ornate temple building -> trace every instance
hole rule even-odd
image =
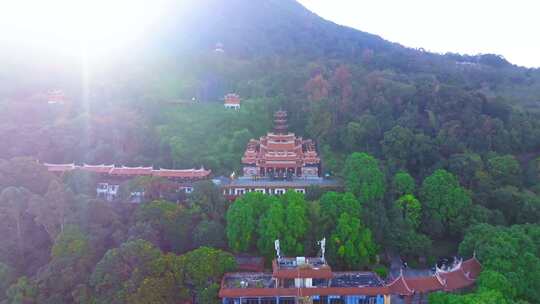
[[[178,170],[164,169],[154,170],[153,167],[127,167],[123,166],[119,167],[112,165],[91,165],[83,164],[81,167],[74,164],[56,164],[44,163],[43,165],[51,172],[61,175],[67,172],[75,170],[80,170],[95,173],[98,177],[99,181],[96,187],[96,196],[112,202],[117,199],[119,195],[120,184],[131,179],[144,176],[161,177],[166,179],[174,184],[178,192],[191,193],[193,190],[193,182],[209,178],[211,171],[203,168],[199,169],[190,169]],[[139,201],[143,194],[141,191],[131,193],[131,201],[135,202]]]
[[[319,257],[297,257],[293,258],[281,257],[279,253],[279,244],[276,240],[277,259],[272,262],[272,272],[252,272],[228,273],[223,277],[219,294],[223,304],[298,304],[302,303],[317,304],[390,304],[393,296],[402,297],[408,303],[425,301],[428,293],[436,291],[456,291],[473,286],[481,271],[481,265],[475,257],[465,261],[459,260],[449,269],[445,270],[437,269],[433,275],[409,277],[401,273],[398,277],[386,282],[373,272],[361,271],[333,272],[324,257],[324,253]]]
[[[274,131],[258,139],[252,139],[248,142],[246,150],[241,160],[243,165],[243,176],[222,182],[221,185],[225,195],[232,199],[247,192],[258,192],[278,195],[283,194],[288,190],[304,193],[308,187],[313,186],[329,188],[340,188],[339,184],[333,180],[321,178],[321,161],[317,152],[315,143],[309,139],[305,139],[287,131],[287,112],[278,110],[274,115]]]
[[[319,177],[320,173],[320,158],[318,157],[315,145],[313,141],[309,139],[305,140],[287,131],[287,113],[284,111],[277,111],[274,115],[274,132],[269,133],[258,140],[252,139],[248,142],[246,151],[242,159],[244,166],[243,172],[244,176],[271,177],[275,178],[298,177]]]

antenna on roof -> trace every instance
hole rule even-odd
[[[325,252],[326,238],[324,238],[316,243],[319,245],[320,245],[321,255],[322,260],[325,261]]]
[[[276,255],[278,260],[282,259],[281,258],[280,247],[280,242],[278,238],[277,241],[276,239],[274,243],[275,245]]]

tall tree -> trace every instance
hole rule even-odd
[[[384,196],[386,188],[384,177],[384,175],[379,167],[379,163],[375,158],[368,154],[355,152],[348,157],[345,164],[344,173],[346,190],[354,194],[362,204],[379,202]]]
[[[488,167],[489,171],[495,182],[498,186],[505,185],[513,185],[518,186],[522,184],[521,177],[521,168],[519,164],[515,158],[511,155],[506,155],[502,156],[493,156],[488,159]]]
[[[419,201],[411,194],[405,194],[398,199],[395,203],[401,211],[403,218],[411,223],[414,228],[416,228],[419,226],[421,219],[421,215],[422,207]]]
[[[90,285],[92,289],[95,303],[139,303],[142,298],[154,303],[174,303],[188,299],[186,290],[184,286],[184,266],[176,255],[164,255],[149,243],[141,240],[137,240],[122,244],[121,248],[110,249],[96,266],[90,278]]]
[[[244,198],[240,197],[229,207],[226,217],[227,221],[226,229],[229,246],[234,252],[245,252],[249,250],[254,241],[255,236],[254,235],[256,224],[256,219],[254,215],[254,211],[252,205],[247,202]]]
[[[331,233],[335,229],[338,220],[341,214],[346,213],[354,218],[360,218],[362,209],[360,204],[351,192],[341,193],[331,191],[325,193],[320,199],[320,218],[321,216],[320,224],[325,237],[329,237]]]
[[[29,191],[23,188],[7,187],[0,194],[0,215],[3,219],[2,220],[12,224],[15,232],[15,246],[16,250],[14,256],[16,260],[16,266],[18,270],[21,267],[23,262],[25,242],[24,235],[24,218],[27,213],[30,197],[31,195]],[[9,236],[5,236],[7,240]]]
[[[371,232],[369,229],[362,226],[360,220],[345,213],[342,213],[338,221],[338,224],[330,240],[330,256],[336,258],[340,265],[344,265],[348,268],[353,269],[357,269],[365,266],[372,262],[377,252],[377,247],[372,238]]]
[[[310,225],[308,216],[307,205],[303,195],[292,191],[288,191],[281,198],[286,205],[285,212],[285,223],[284,236],[282,244],[283,252],[288,255],[295,256],[302,255],[304,252],[304,241]]]
[[[400,171],[395,174],[393,178],[392,183],[393,192],[399,197],[408,194],[414,194],[415,189],[416,187],[416,183],[414,179],[408,172],[404,171]]]
[[[236,270],[236,262],[233,256],[229,253],[209,247],[202,247],[180,256],[180,261],[184,268],[184,284],[188,287],[193,298],[193,303],[204,303],[201,298],[211,299],[211,303],[219,303],[216,288],[211,288],[211,290],[207,290],[208,287],[214,287],[214,284],[218,283],[226,272],[230,272]]]
[[[426,233],[432,236],[439,237],[449,234],[453,235],[457,235],[461,234],[468,224],[467,211],[471,206],[471,199],[467,191],[460,186],[456,177],[445,170],[439,169],[425,179],[423,182],[421,190],[421,200],[423,203],[423,220]]]
[[[192,206],[200,208],[203,214],[207,216],[210,219],[217,221],[222,221],[226,212],[227,208],[227,202],[221,192],[219,188],[214,185],[211,181],[202,181],[204,182],[199,182],[194,185],[194,190],[189,197],[189,201]]]
[[[63,184],[53,179],[50,184],[48,190],[43,199],[33,199],[30,210],[35,217],[36,222],[44,227],[52,240],[54,240],[64,229],[70,215],[72,215],[74,207],[73,196],[71,192],[66,190]]]
[[[285,217],[285,209],[282,203],[278,200],[274,200],[271,204],[266,214],[263,215],[259,222],[258,229],[258,233],[259,237],[257,241],[257,247],[260,253],[269,260],[274,257],[275,253],[274,248],[274,241],[278,239],[282,239],[285,234],[286,236]]]

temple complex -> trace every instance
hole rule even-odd
[[[408,277],[401,274],[396,278],[386,282],[373,272],[360,271],[334,272],[325,260],[324,253],[318,257],[297,257],[293,258],[281,257],[279,251],[279,241],[276,241],[277,258],[272,262],[272,272],[252,272],[228,273],[223,277],[219,294],[223,304],[297,304],[301,303],[326,304],[390,304],[393,296],[403,297],[406,303],[412,303],[414,298],[420,302],[427,293],[435,291],[455,291],[470,287],[474,284],[481,270],[481,265],[475,257],[465,261],[458,260],[452,268],[444,271],[438,268],[433,275],[418,277]]]
[[[177,189],[176,190],[181,192],[190,193],[193,191],[193,182],[200,180],[207,179],[210,175],[211,171],[203,168],[199,169],[188,169],[178,170],[164,169],[154,170],[153,167],[129,167],[123,166],[119,167],[112,165],[93,165],[83,164],[81,167],[74,164],[57,164],[43,163],[49,172],[55,173],[61,175],[67,172],[75,170],[80,170],[95,173],[98,177],[99,181],[96,187],[96,191],[97,197],[112,201],[118,197],[119,193],[120,184],[131,179],[144,176],[155,177],[162,177],[173,183]],[[132,193],[133,201],[138,201],[144,192],[139,191]]]
[[[243,165],[243,176],[225,181],[221,183],[225,195],[231,199],[248,192],[254,191],[269,194],[279,195],[283,194],[288,190],[305,193],[307,188],[312,186],[336,189],[340,187],[337,181],[321,178],[321,161],[317,152],[315,143],[309,139],[304,139],[288,131],[286,111],[277,111],[274,115],[274,131],[258,139],[251,139],[247,144],[246,150],[241,160]]]

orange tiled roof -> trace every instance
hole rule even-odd
[[[170,169],[163,169],[155,170],[151,167],[128,167],[124,166],[120,167],[116,167],[113,165],[91,165],[85,164],[82,166],[77,166],[74,164],[54,164],[44,163],[44,164],[50,172],[59,172],[61,173],[78,169],[84,170],[85,171],[116,176],[156,176],[168,178],[205,178],[210,175],[211,171],[203,168],[199,169],[182,169],[178,170]]]

